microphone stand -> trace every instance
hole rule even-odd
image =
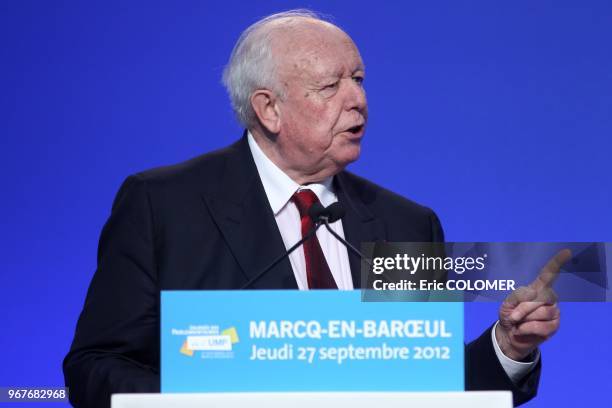
[[[252,284],[261,278],[262,276],[279,263],[279,262],[290,254],[301,245],[313,236],[321,225],[322,225],[320,221],[317,221],[306,235],[280,256],[270,263],[269,265],[256,275],[240,288],[242,290],[249,288]]]
[[[367,258],[355,247],[351,243],[347,241],[338,234],[330,227],[329,220],[329,216],[321,216],[320,219],[323,223],[328,231],[338,240],[351,250],[362,259],[371,267],[373,267],[372,262]]]

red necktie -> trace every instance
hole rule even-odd
[[[307,280],[309,289],[337,289],[337,286],[326,261],[316,234],[303,244],[306,266]],[[293,195],[292,199],[299,211],[301,219],[301,231],[303,237],[310,231],[314,224],[308,213],[310,208],[314,203],[319,201],[316,195],[310,190],[300,190]]]

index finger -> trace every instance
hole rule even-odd
[[[538,276],[530,285],[533,289],[540,290],[547,287],[551,287],[554,282],[559,275],[561,267],[573,256],[569,249],[563,249],[553,256],[543,268]]]

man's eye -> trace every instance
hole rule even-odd
[[[360,76],[355,76],[351,79],[353,79],[353,81],[360,85],[362,85],[364,80],[364,78]]]

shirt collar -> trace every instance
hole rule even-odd
[[[309,189],[313,191],[319,199],[323,206],[328,206],[338,200],[332,188],[333,176],[329,177],[318,183],[313,183],[302,186],[295,182],[268,158],[258,145],[250,131],[248,133],[248,143],[258,172],[271,207],[275,216],[286,205],[296,191],[303,189]]]

